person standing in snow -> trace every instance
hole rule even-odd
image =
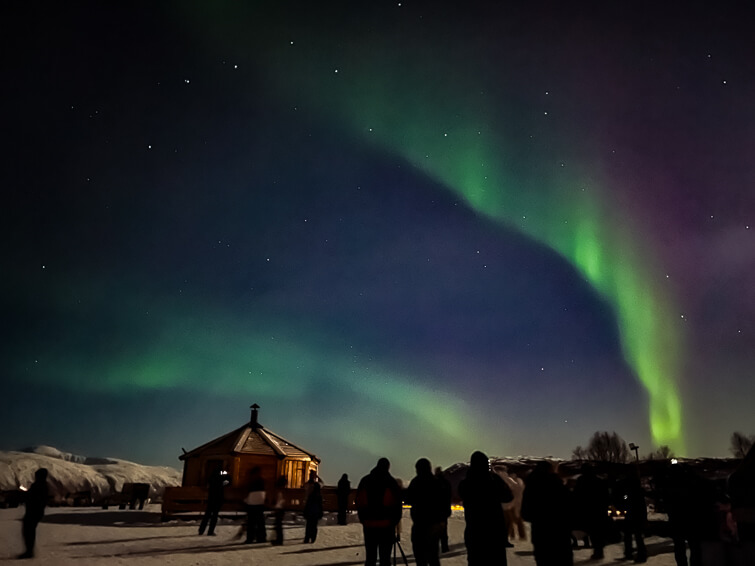
[[[499,465],[494,469],[495,473],[501,477],[508,486],[512,493],[513,499],[503,505],[504,514],[507,527],[507,534],[508,540],[507,547],[513,547],[511,541],[515,538],[518,528],[519,541],[527,540],[526,531],[521,515],[521,504],[524,487],[524,482],[514,474],[509,475],[508,470],[506,466]]]
[[[356,500],[359,519],[363,526],[364,540],[366,556],[365,566],[376,566],[378,557],[380,561],[380,566],[390,566],[391,560],[391,551],[396,538],[396,529],[401,520],[402,512],[402,494],[397,482],[389,472],[391,462],[386,458],[380,458],[376,466],[369,474],[362,478],[358,486]]]
[[[337,519],[338,525],[347,525],[346,518],[348,508],[349,498],[351,491],[351,485],[347,475],[345,472],[340,479],[337,485],[338,515]]]
[[[312,470],[308,480],[305,484],[305,501],[303,515],[306,521],[304,543],[315,543],[318,532],[318,522],[323,516],[323,501],[321,487],[316,471]]]
[[[581,473],[575,484],[574,495],[579,520],[578,524],[586,531],[592,544],[593,550],[591,558],[595,560],[603,558],[608,520],[608,510],[610,503],[610,494],[606,482],[598,476],[592,467],[586,464],[582,466]]]
[[[267,540],[266,534],[264,513],[266,496],[264,480],[261,475],[261,471],[259,467],[255,465],[250,472],[251,477],[249,487],[249,492],[244,501],[246,505],[247,515],[247,522],[246,543],[252,543],[256,542],[261,543]]]
[[[438,478],[433,475],[430,461],[422,457],[415,465],[417,475],[410,483],[406,493],[406,503],[411,506],[411,517],[413,522],[411,536],[413,551],[417,566],[440,566],[439,551],[440,536],[447,518],[446,510],[448,506],[445,500],[444,487]]]
[[[49,491],[47,483],[48,471],[46,468],[39,468],[35,473],[35,480],[26,494],[25,501],[25,513],[22,522],[22,533],[26,551],[18,557],[21,559],[33,558],[36,539],[36,530],[39,523],[43,517],[49,496]]]
[[[525,487],[524,480],[513,473],[510,476],[511,481],[510,488],[514,498],[512,502],[512,519],[508,526],[509,539],[513,539],[516,533],[519,541],[527,541],[527,532],[521,514],[522,500]]]
[[[633,538],[636,546],[636,554],[634,558],[635,563],[647,563],[647,552],[644,540],[644,532],[647,522],[647,505],[645,499],[645,494],[641,484],[639,472],[635,470],[620,482],[618,491],[621,498],[617,506],[625,510],[625,517],[623,521],[624,537],[624,558],[630,560],[633,556]]]
[[[199,527],[198,534],[203,535],[206,528],[208,536],[214,536],[219,513],[224,502],[224,488],[227,483],[227,473],[223,472],[219,465],[211,474],[208,483],[208,493],[206,509]]]
[[[531,523],[531,532],[536,566],[573,566],[573,557],[571,539],[571,495],[549,461],[540,461],[526,479],[522,503],[522,518]]]
[[[467,552],[467,562],[469,566],[503,566],[507,565],[506,550],[506,527],[502,504],[512,500],[514,495],[504,481],[496,474],[489,469],[489,459],[483,452],[477,451],[472,454],[466,477],[460,482],[458,490],[464,506],[466,526],[464,535]]]
[[[451,508],[452,500],[452,490],[450,482],[444,477],[441,467],[437,467],[435,470],[435,475],[439,480],[443,488],[444,505],[446,510],[446,517],[444,520],[440,537],[440,549],[442,553],[449,552],[449,540],[447,527],[448,525],[448,517],[450,517],[452,512]]]
[[[287,486],[287,479],[285,475],[281,475],[278,479],[270,498],[270,505],[272,506],[274,514],[274,530],[277,537],[272,541],[272,545],[278,546],[283,544],[284,539],[283,528],[283,521],[285,513],[285,489]]]

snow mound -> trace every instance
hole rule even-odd
[[[124,460],[109,458],[88,458],[67,453],[48,446],[39,446],[25,451],[0,451],[0,490],[5,491],[28,488],[33,481],[36,470],[43,467],[49,469],[48,483],[51,494],[57,502],[64,502],[70,495],[82,492],[89,492],[93,501],[100,501],[113,494],[121,491],[124,483],[150,483],[150,498],[159,498],[167,487],[181,485],[181,473],[172,467],[146,466]]]

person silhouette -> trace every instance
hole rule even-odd
[[[449,552],[448,521],[448,517],[450,517],[452,512],[451,506],[452,502],[452,488],[450,483],[444,475],[441,467],[435,467],[435,475],[439,480],[443,488],[444,503],[446,511],[446,517],[443,522],[442,529],[440,535],[440,550],[442,553]]]
[[[346,518],[348,508],[349,498],[351,490],[351,485],[347,474],[344,472],[337,485],[337,494],[338,510],[337,523],[340,525],[347,525]]]
[[[318,532],[318,522],[323,516],[323,501],[321,487],[316,471],[312,470],[308,480],[305,484],[305,501],[303,515],[306,521],[304,543],[315,543]]]
[[[503,504],[505,522],[506,520],[508,541],[506,545],[508,549],[514,546],[511,542],[515,537],[518,528],[520,540],[526,540],[526,532],[523,521],[521,518],[521,504],[524,487],[524,482],[513,474],[509,474],[507,466],[499,465],[492,470],[502,478],[512,492],[513,500]]]
[[[502,478],[490,470],[488,456],[482,452],[477,451],[472,454],[466,476],[459,484],[458,491],[464,506],[466,526],[464,536],[467,553],[468,566],[490,566],[507,564],[506,549],[506,525],[502,504],[513,500],[513,494]]]
[[[262,478],[259,466],[251,468],[250,475],[249,492],[244,501],[246,505],[247,515],[247,524],[246,543],[252,543],[256,542],[261,543],[267,540],[266,534],[264,513],[266,496],[264,479]]]
[[[647,505],[645,499],[645,493],[637,470],[632,470],[619,484],[618,492],[621,499],[617,505],[625,511],[625,517],[622,523],[624,534],[624,558],[630,560],[633,556],[633,538],[636,548],[634,563],[647,563],[647,552],[644,540],[644,532],[647,522]]]
[[[285,475],[281,475],[276,482],[275,487],[271,495],[270,501],[274,514],[274,529],[276,537],[271,543],[276,546],[282,545],[284,540],[283,527],[283,521],[285,513],[285,489],[287,486],[287,479]]]
[[[212,472],[208,480],[208,493],[206,509],[199,527],[198,534],[203,535],[207,527],[207,536],[214,536],[219,513],[224,502],[224,488],[228,484],[227,477],[227,473],[222,470],[221,466],[217,466]]]
[[[573,562],[571,539],[571,498],[568,489],[548,461],[540,461],[525,480],[521,512],[523,519],[531,523],[531,536],[534,552],[535,561],[538,566],[571,566]]]
[[[19,556],[20,560],[34,557],[37,526],[43,517],[49,496],[49,489],[47,484],[48,470],[45,468],[39,468],[35,473],[35,480],[26,494],[25,499],[25,513],[22,522],[22,534],[25,546],[25,552]]]
[[[417,475],[410,483],[406,493],[405,503],[411,506],[411,517],[413,521],[411,536],[413,551],[417,566],[440,566],[439,549],[440,538],[447,515],[446,510],[448,506],[445,500],[444,486],[438,478],[433,475],[430,461],[422,457],[415,465]]]
[[[380,566],[390,566],[391,560],[391,551],[396,538],[396,529],[401,520],[402,512],[402,495],[396,479],[389,473],[390,463],[387,458],[380,458],[375,468],[367,475],[362,478],[358,486],[356,500],[359,520],[362,524],[363,529],[366,559],[365,566],[376,566],[378,557],[380,561]]]
[[[575,484],[574,495],[578,518],[578,525],[584,529],[592,544],[593,550],[591,559],[597,560],[604,558],[604,550],[609,518],[608,511],[610,504],[610,495],[607,483],[596,474],[592,466],[586,464],[582,466],[581,473]]]

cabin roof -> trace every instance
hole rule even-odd
[[[310,459],[319,463],[320,459],[314,454],[298,446],[266,428],[257,422],[255,412],[251,421],[241,427],[181,455],[178,459],[183,460],[204,453],[214,454],[267,455],[274,456],[280,459],[288,458],[301,459]]]

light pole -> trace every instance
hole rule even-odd
[[[637,465],[639,462],[639,458],[638,454],[639,446],[633,443],[630,443],[629,445],[629,449],[634,451],[635,453],[636,461]]]

